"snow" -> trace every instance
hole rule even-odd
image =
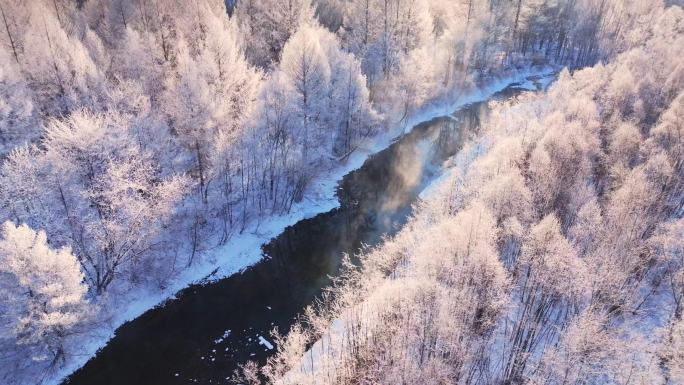
[[[272,350],[274,347],[270,342],[263,337],[263,336],[259,335],[258,337],[259,339],[259,344],[265,346],[267,349]]]
[[[544,90],[555,78],[556,70],[549,68],[537,74],[541,77],[533,81],[524,78],[535,75],[535,73],[529,72],[520,75],[522,80],[511,81],[510,78],[502,80],[480,92],[472,95],[464,101],[460,101],[448,107],[436,106],[426,109],[421,116],[423,120],[413,123],[412,127],[423,121],[428,121],[434,118],[447,115],[467,104],[485,100],[498,91],[503,89],[513,82],[520,82],[519,88],[531,90],[536,90],[538,85]],[[445,179],[450,178],[454,173],[464,169],[477,158],[485,153],[487,149],[487,143],[477,141],[473,148],[465,149],[446,162],[456,163],[452,165],[445,165],[439,170],[439,174],[424,187],[419,194],[420,199],[428,199],[432,194],[437,193],[439,187]],[[329,341],[344,338],[346,326],[341,317],[333,320],[324,335],[315,342],[304,354],[300,360],[301,365],[295,366],[304,373],[310,374],[317,370],[320,359],[320,353],[323,349],[323,341]],[[288,371],[277,384],[285,384],[294,373]],[[335,354],[328,345],[327,354]]]
[[[178,277],[162,291],[132,292],[120,301],[121,310],[113,313],[113,318],[81,343],[82,350],[69,361],[46,385],[58,385],[69,375],[81,367],[115,336],[115,330],[123,324],[138,317],[152,308],[163,305],[167,301],[176,299],[175,294],[190,285],[201,283],[209,283],[241,272],[260,261],[264,256],[261,251],[261,246],[284,231],[288,227],[300,221],[337,208],[339,204],[335,194],[339,181],[347,174],[361,167],[370,156],[388,147],[398,135],[419,124],[441,116],[447,116],[457,109],[468,104],[486,100],[512,83],[518,82],[522,83],[521,87],[533,88],[533,83],[525,78],[532,76],[543,76],[557,71],[554,67],[544,66],[524,70],[512,75],[499,78],[479,89],[460,96],[454,101],[445,101],[428,104],[407,119],[401,127],[396,127],[369,139],[367,144],[350,155],[345,163],[323,172],[315,178],[304,200],[294,204],[290,213],[283,215],[276,215],[252,224],[241,234],[236,234],[226,243],[210,251],[197,263],[180,273]]]
[[[536,89],[535,82],[526,78],[536,76],[541,78],[537,80],[543,88],[555,79],[550,75],[555,74],[559,69],[549,66],[534,68],[528,68],[513,75],[494,80],[485,86],[466,95],[461,96],[454,101],[445,101],[432,103],[424,107],[406,121],[403,132],[407,132],[415,126],[419,124],[441,116],[450,116],[455,110],[468,104],[485,101],[498,92],[504,89],[512,83],[520,83],[517,87],[525,89],[532,90]]]

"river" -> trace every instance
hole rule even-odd
[[[368,158],[362,167],[346,175],[339,184],[337,194],[341,207],[312,218],[299,221],[263,247],[266,259],[243,272],[209,284],[190,286],[177,294],[176,299],[148,311],[138,318],[122,325],[116,332],[116,336],[83,367],[71,375],[64,383],[72,385],[120,385],[225,384],[239,364],[252,360],[262,363],[274,352],[269,332],[274,326],[285,332],[306,306],[312,303],[337,273],[344,253],[352,255],[363,245],[377,245],[385,235],[393,235],[405,223],[420,192],[440,174],[442,163],[458,151],[470,134],[475,133],[488,110],[487,102],[479,102],[462,107],[451,115],[436,118],[418,125],[384,150]],[[499,100],[511,98],[521,92],[520,84],[514,83],[491,98]]]

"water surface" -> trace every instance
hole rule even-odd
[[[192,286],[178,293],[177,298],[121,326],[112,340],[92,359],[64,382],[73,385],[82,385],[225,384],[239,364],[254,360],[262,364],[273,351],[260,340],[260,336],[272,343],[268,332],[275,326],[285,332],[306,306],[312,303],[337,273],[344,253],[352,255],[363,245],[377,245],[384,235],[392,235],[404,224],[421,190],[440,173],[442,162],[458,152],[466,138],[475,132],[488,110],[486,102],[479,102],[463,107],[449,116],[440,117],[418,125],[409,133],[399,138],[388,148],[370,157],[361,168],[345,176],[338,187],[339,208],[296,223],[264,246],[266,259],[243,272],[210,284]],[[513,97],[521,91],[516,83],[492,97],[499,100]]]

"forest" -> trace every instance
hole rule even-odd
[[[0,0],[0,382],[9,385],[59,383],[83,354],[82,348],[135,298],[165,291],[200,263],[212,263],[216,249],[270,217],[287,214],[310,194],[319,176],[339,166],[378,136],[396,132],[427,106],[457,98],[501,78],[544,66],[560,72],[548,90],[491,105],[492,113],[416,205],[408,224],[396,235],[348,260],[339,279],[291,330],[273,331],[278,351],[263,367],[248,362],[234,378],[236,383],[327,384],[684,384],[684,11],[677,1],[645,0],[240,0]]]

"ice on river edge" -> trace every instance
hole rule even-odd
[[[115,335],[115,330],[124,323],[138,317],[148,310],[175,298],[175,293],[192,284],[215,281],[240,272],[260,261],[263,257],[261,250],[262,245],[278,235],[287,227],[300,221],[334,209],[340,206],[335,194],[338,183],[345,175],[361,167],[369,156],[388,147],[397,135],[410,129],[422,122],[450,114],[460,107],[468,104],[485,100],[512,83],[519,83],[522,88],[534,89],[534,82],[525,79],[532,76],[544,76],[557,71],[555,67],[545,66],[526,69],[515,74],[494,80],[487,85],[460,97],[455,101],[433,103],[426,105],[399,127],[395,127],[370,139],[366,145],[350,155],[346,163],[322,173],[314,179],[305,197],[301,202],[294,204],[289,214],[270,217],[257,224],[250,225],[244,233],[233,236],[227,243],[209,252],[200,262],[179,274],[178,278],[164,290],[159,292],[131,292],[128,299],[121,302],[126,304],[124,309],[114,314],[114,318],[107,323],[88,340],[82,343],[82,351],[77,357],[62,368],[46,385],[58,385],[69,375],[82,366]],[[541,81],[551,81],[551,78],[545,77]]]

